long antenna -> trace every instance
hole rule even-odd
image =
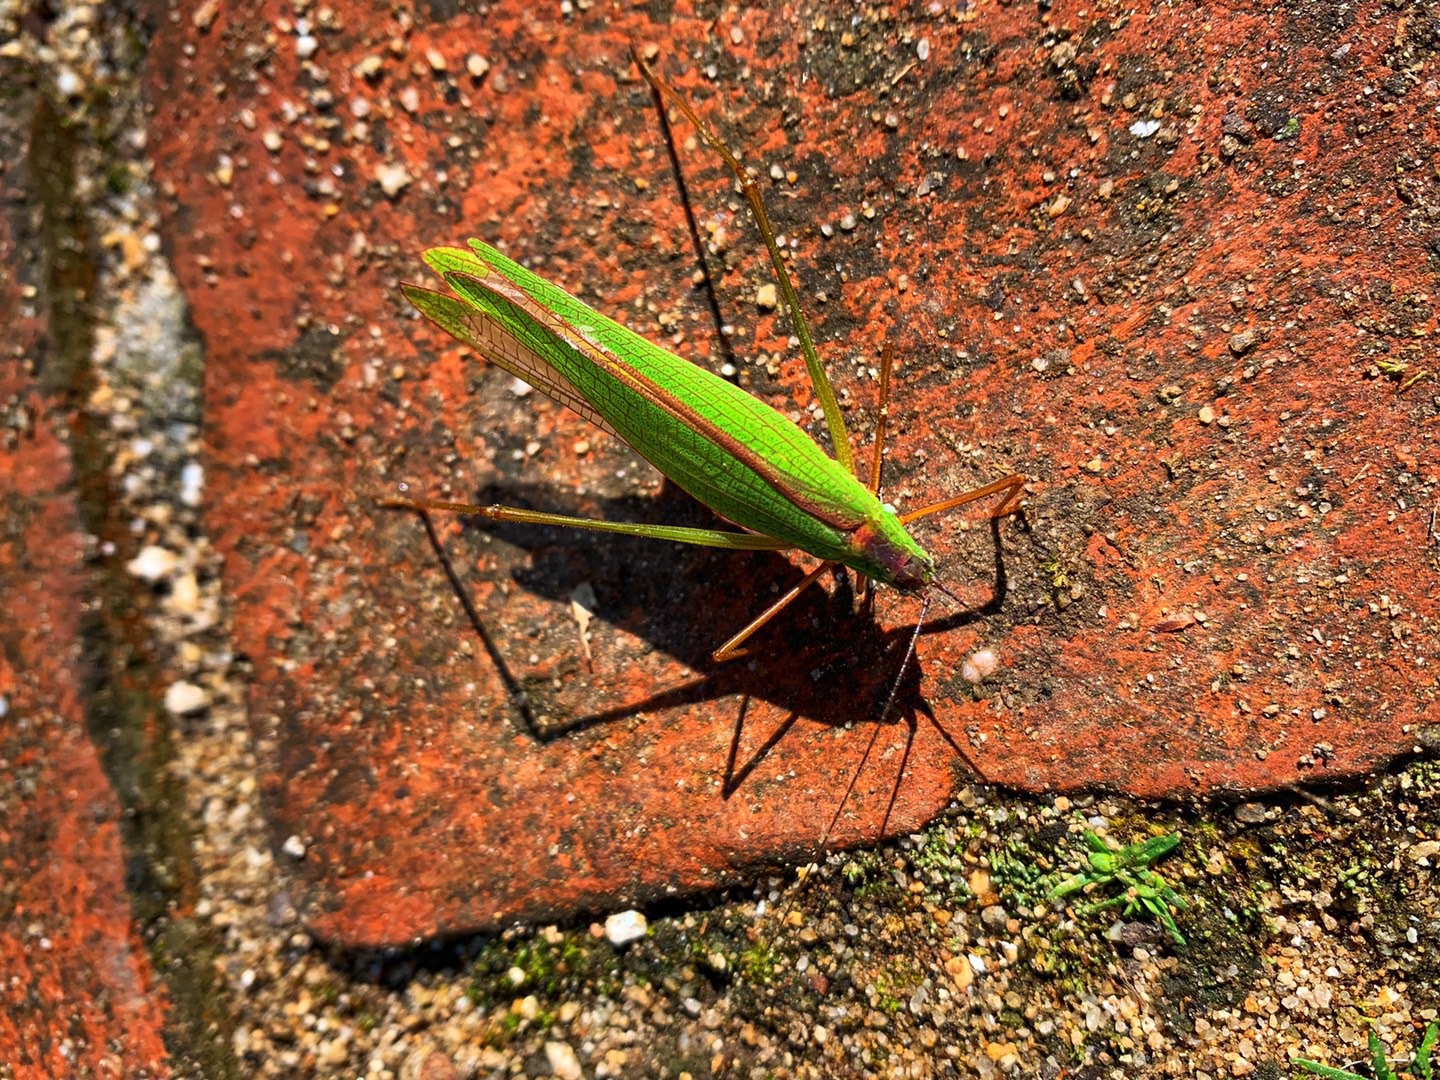
[[[905,654],[881,712],[875,724],[875,729],[862,761],[867,760],[895,701],[909,663],[915,652],[917,643],[931,600],[931,594],[927,592],[922,600],[922,607],[915,627],[910,636]],[[850,783],[835,812],[821,837],[820,848],[824,850],[831,834],[841,815],[858,780],[858,770]]]
[[[896,698],[910,660],[914,657],[918,639],[920,635],[931,600],[931,594],[927,592],[922,601],[922,606],[915,627],[911,633],[905,654],[881,713],[876,725],[884,723]]]
[[[951,601],[958,610],[962,611],[966,610],[965,605],[958,597],[939,581],[930,581],[930,587],[937,590]]]

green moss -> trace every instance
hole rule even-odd
[[[572,932],[553,942],[542,938],[530,938],[517,942],[493,941],[476,958],[472,965],[472,979],[466,991],[468,998],[478,1005],[496,1006],[506,1003],[517,993],[533,994],[543,1001],[553,1001],[586,988],[593,992],[612,995],[620,989],[620,960],[608,945],[588,942]],[[512,981],[511,969],[518,969],[524,976],[519,985]]]
[[[897,1014],[903,1009],[903,1003],[895,991],[894,984],[886,974],[882,973],[875,980],[872,986],[874,992],[871,1002],[874,1008],[893,1016]]]
[[[990,856],[991,878],[997,892],[1007,906],[1031,906],[1045,899],[1049,892],[1051,874],[1040,864],[1038,855],[1024,840],[1014,840]]]
[[[846,883],[857,889],[873,879],[883,868],[883,864],[878,854],[871,851],[855,852],[848,858],[841,871]]]
[[[777,970],[778,956],[769,943],[762,940],[755,943],[749,948],[743,951],[738,958],[738,969],[751,982],[758,985],[765,985],[772,981]]]

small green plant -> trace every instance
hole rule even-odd
[[[1385,360],[1381,359],[1375,361],[1375,368],[1383,375],[1399,383],[1399,392],[1404,392],[1416,383],[1428,377],[1433,377],[1433,373],[1428,369],[1423,368],[1411,373],[1412,366],[1408,361],[1398,360]]]
[[[1432,1052],[1440,1035],[1440,1023],[1431,1020],[1426,1029],[1423,1038],[1408,1066],[1406,1074],[1420,1080],[1433,1080]],[[1397,1073],[1390,1067],[1384,1047],[1372,1029],[1367,1034],[1374,1080],[1397,1080]],[[1367,1080],[1361,1075],[1348,1070],[1324,1065],[1305,1058],[1295,1057],[1292,1063],[1311,1073],[1334,1080]]]
[[[1060,899],[1094,885],[1106,889],[1118,883],[1125,890],[1121,895],[1077,908],[1077,913],[1083,915],[1122,906],[1126,917],[1142,912],[1160,921],[1176,944],[1186,943],[1175,922],[1171,910],[1184,911],[1189,904],[1149,865],[1177,847],[1181,839],[1178,832],[1134,843],[1117,852],[1110,849],[1104,838],[1088,829],[1085,835],[1090,869],[1064,880],[1049,893],[1050,899]]]
[[[856,888],[868,882],[882,870],[882,863],[878,855],[872,852],[858,852],[848,858],[841,870],[847,884],[852,888]]]
[[[1291,115],[1279,130],[1273,136],[1274,141],[1285,141],[1297,138],[1301,130],[1302,123],[1299,117]]]
[[[1035,852],[1020,842],[1011,842],[1001,849],[992,853],[990,858],[992,880],[1001,897],[1006,901],[1029,907],[1039,901],[1043,895],[1048,876],[1045,868],[1040,865]]]
[[[776,951],[767,943],[760,940],[741,953],[738,959],[740,969],[751,983],[757,985],[767,985],[774,979],[779,961]]]

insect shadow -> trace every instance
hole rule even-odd
[[[879,624],[872,601],[857,605],[849,574],[837,575],[830,589],[811,589],[753,641],[751,657],[717,664],[710,653],[772,591],[788,590],[804,573],[782,553],[724,551],[627,536],[597,536],[576,531],[466,517],[461,536],[483,534],[531,554],[530,562],[510,574],[523,589],[553,602],[568,603],[577,583],[588,580],[602,596],[594,618],[670,657],[699,675],[636,702],[557,720],[558,709],[546,708],[550,682],[516,675],[503,644],[494,638],[429,517],[425,517],[427,535],[471,626],[495,666],[528,733],[542,745],[585,730],[656,711],[734,697],[740,699],[722,785],[723,797],[732,797],[801,719],[832,726],[873,723],[867,758],[884,724],[904,722],[909,731],[889,806],[895,802],[922,717],[973,771],[979,772],[959,741],[944,727],[921,692],[924,649],[906,669],[885,717],[885,704],[915,626],[907,622],[917,601],[894,605],[895,592],[883,592]],[[667,482],[658,495],[580,500],[545,485],[508,484],[480,489],[476,503],[493,501],[566,513],[600,513],[607,519],[716,527],[716,515]],[[989,519],[992,594],[976,607],[930,615],[920,630],[920,638],[953,631],[997,614],[1008,590],[999,519]],[[769,703],[782,717],[754,750],[741,754],[746,724],[756,722],[754,701]]]

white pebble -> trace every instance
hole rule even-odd
[[[567,1043],[556,1041],[547,1041],[544,1048],[549,1066],[553,1074],[563,1080],[578,1080],[583,1075],[581,1065],[573,1048]]]
[[[56,87],[62,96],[69,98],[79,97],[85,89],[85,84],[78,74],[69,68],[61,66],[58,71],[56,78]]]
[[[282,851],[287,855],[295,859],[299,859],[303,858],[306,852],[306,847],[302,839],[297,835],[293,834],[286,839],[282,845]]]
[[[193,683],[182,680],[170,685],[165,692],[164,707],[172,715],[181,716],[201,711],[210,705],[210,696],[205,689]]]
[[[296,43],[296,53],[299,59],[304,60],[309,59],[318,50],[318,41],[313,35],[304,35],[297,38]]]
[[[382,165],[376,169],[375,177],[386,196],[393,199],[411,183],[413,179],[404,166],[396,163]]]
[[[136,557],[129,562],[126,567],[128,573],[152,583],[167,579],[174,573],[179,561],[178,557],[175,553],[156,545],[148,545],[141,550]]]
[[[963,679],[972,684],[978,684],[995,672],[999,665],[999,657],[992,649],[979,649],[962,663],[961,672]]]
[[[645,936],[648,926],[645,916],[637,911],[628,910],[608,916],[605,923],[606,938],[615,946],[620,946]]]
[[[178,575],[172,584],[170,596],[166,599],[165,606],[172,614],[183,616],[192,616],[198,612],[200,601],[200,591],[196,577],[193,572],[188,571]]]
[[[185,506],[195,507],[200,505],[204,482],[204,467],[195,461],[187,464],[182,468],[180,496],[181,501]]]
[[[1136,121],[1129,129],[1130,133],[1139,138],[1150,138],[1158,132],[1161,126],[1160,121],[1151,119]]]

